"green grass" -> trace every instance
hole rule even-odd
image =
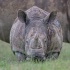
[[[10,45],[2,41],[0,41],[0,70],[70,70],[70,44],[66,43],[63,43],[63,47],[60,55],[58,59],[54,60],[48,60],[50,61],[46,60],[46,61],[42,63],[43,62],[36,63],[32,61],[27,61],[21,62],[19,63],[16,59],[16,58],[13,54],[11,50]]]

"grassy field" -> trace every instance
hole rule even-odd
[[[20,62],[21,63],[17,62],[16,58],[13,54],[11,50],[10,45],[4,42],[0,41],[0,70],[70,70],[70,44],[66,43],[63,43],[63,47],[60,55],[58,59],[56,60],[48,60],[50,61],[46,60],[46,61],[42,63],[43,62],[36,63],[32,61],[28,61]]]

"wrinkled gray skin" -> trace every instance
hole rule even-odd
[[[33,7],[24,12],[25,11],[19,10],[18,12],[18,16],[13,25],[10,32],[10,40],[11,48],[13,52],[16,56],[19,61],[26,59],[28,60],[30,58],[34,59],[45,60],[46,58],[50,58],[54,59],[58,57],[60,53],[62,46],[63,37],[62,35],[62,31],[61,27],[59,23],[56,19],[56,13],[55,11],[50,13],[47,12],[35,6],[33,6]]]

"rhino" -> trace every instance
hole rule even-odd
[[[61,26],[56,17],[57,13],[56,11],[52,11],[51,13],[48,12],[43,10],[40,8],[36,6],[34,6],[29,9],[25,11],[21,10],[18,10],[17,17],[14,22],[11,29],[10,34],[10,41],[11,49],[16,57],[17,57],[17,60],[20,61],[27,60],[31,58],[31,59],[38,60],[36,59],[40,60],[44,60],[43,61],[47,59],[47,58],[51,59],[55,59],[58,58],[59,55],[62,48],[62,44],[63,40],[62,30]]]

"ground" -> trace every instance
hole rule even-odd
[[[50,61],[46,60],[45,62],[41,62],[37,63],[39,62],[36,63],[32,61],[24,61],[19,63],[16,59],[16,58],[13,54],[12,52],[9,44],[2,41],[0,41],[0,70],[70,70],[70,44],[66,43],[63,43],[63,47],[60,54],[59,58],[55,60],[48,60]]]

